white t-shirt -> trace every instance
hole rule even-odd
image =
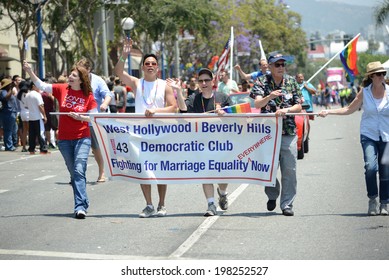
[[[41,94],[39,92],[32,90],[27,95],[25,99],[25,102],[29,111],[29,120],[32,121],[43,119],[43,115],[41,113],[39,109],[40,106],[44,104]]]

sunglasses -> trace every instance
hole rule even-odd
[[[386,76],[387,72],[379,72],[374,74],[377,76]]]
[[[277,68],[281,67],[281,66],[285,68],[285,63],[276,63],[273,65]]]
[[[158,64],[155,62],[145,62],[144,65],[148,66],[152,65],[155,66]]]
[[[205,82],[206,83],[212,81],[212,79],[199,79],[198,82],[200,83],[204,83]]]

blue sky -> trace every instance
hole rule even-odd
[[[358,5],[365,6],[371,6],[369,7],[377,6],[382,3],[382,0],[381,1],[379,0],[315,0],[318,1],[328,1],[341,3],[348,4]]]

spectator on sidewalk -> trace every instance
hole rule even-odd
[[[47,120],[44,126],[45,128],[45,138],[47,147],[51,149],[56,149],[56,138],[58,127],[56,119],[56,116],[51,114],[52,113],[56,111],[55,106],[55,99],[53,95],[46,92],[42,92],[42,97],[44,104],[44,109],[46,114]],[[52,84],[57,82],[55,78],[52,77],[47,80],[48,83]],[[54,137],[53,142],[51,135],[52,131],[54,133]]]
[[[14,84],[11,79],[2,79],[0,86],[0,101],[2,105],[3,127],[3,132],[5,151],[14,151],[16,150],[14,138],[14,134],[17,129],[17,125],[16,121],[18,108],[17,103],[17,99],[13,92]]]
[[[26,104],[29,111],[29,137],[28,135],[29,142],[29,146],[28,150],[31,155],[35,154],[35,150],[36,144],[38,141],[41,154],[47,154],[48,152],[45,136],[45,128],[44,126],[47,121],[47,117],[45,112],[43,99],[39,89],[35,86],[33,82],[28,81],[26,85],[30,91],[26,97]]]
[[[28,83],[26,81],[22,81],[20,84],[20,89],[18,93],[17,98],[19,102],[20,110],[20,116],[22,124],[21,125],[22,128],[21,135],[22,152],[28,152],[27,147],[26,149],[27,141],[27,136],[29,132],[29,111],[26,102],[26,97],[29,92],[29,90],[27,86]]]

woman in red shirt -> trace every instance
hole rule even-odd
[[[59,112],[64,113],[59,116],[58,146],[70,174],[73,189],[75,205],[74,210],[75,218],[83,220],[86,216],[87,210],[89,206],[89,202],[86,190],[86,176],[87,162],[91,146],[90,131],[88,125],[90,117],[82,113],[97,112],[97,104],[93,96],[88,73],[84,68],[75,66],[72,70],[68,80],[68,84],[48,84],[43,82],[33,73],[30,65],[25,60],[23,66],[24,70],[30,75],[31,79],[38,88],[43,91],[53,95],[58,100],[59,106]]]

